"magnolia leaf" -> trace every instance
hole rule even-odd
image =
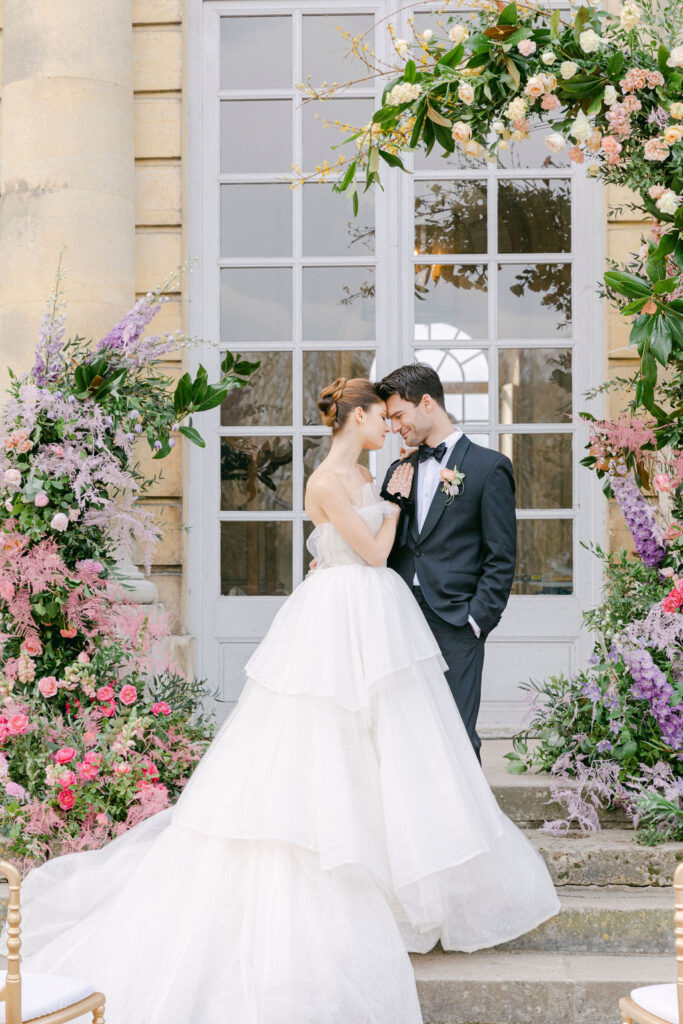
[[[633,298],[645,296],[650,294],[651,290],[649,283],[644,279],[634,274],[624,271],[609,271],[604,274],[604,279],[607,287],[619,293]]]
[[[550,23],[550,28],[551,38],[559,38],[560,14],[560,10],[554,10],[551,16]]]
[[[663,366],[667,363],[672,351],[672,332],[668,321],[663,315],[658,315],[654,320],[650,341],[650,350],[654,356]]]
[[[445,117],[428,103],[427,106],[427,115],[431,121],[449,128],[452,128],[452,121]]]
[[[508,57],[504,55],[504,62],[516,89],[519,87],[521,82],[521,78],[519,70],[514,62]]]
[[[497,21],[498,26],[513,26],[517,24],[518,18],[518,14],[516,2],[513,1],[502,10]]]
[[[186,426],[179,426],[179,432],[200,448],[205,448],[205,441],[199,433],[194,427]]]

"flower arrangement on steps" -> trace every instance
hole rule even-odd
[[[146,328],[167,299],[164,292],[177,289],[180,271],[138,302],[95,348],[80,337],[66,340],[61,264],[42,324],[33,369],[19,377],[11,372],[8,399],[0,416],[0,778],[4,792],[0,821],[9,856],[22,870],[54,854],[96,848],[175,800],[213,735],[213,719],[202,708],[208,690],[202,681],[188,679],[158,654],[160,639],[169,634],[165,615],[128,601],[117,575],[116,553],[129,538],[136,539],[148,569],[157,535],[149,511],[135,501],[152,483],[140,471],[135,444],[145,440],[159,461],[169,454],[179,436],[203,447],[204,441],[187,417],[219,406],[230,389],[244,386],[258,365],[228,353],[222,361],[220,379],[211,385],[201,364],[194,379],[186,372],[175,385],[158,367],[168,353],[194,342],[179,333],[145,336]]]
[[[649,236],[625,264],[612,263],[604,279],[604,293],[631,322],[630,341],[639,364],[636,374],[598,387],[596,392],[622,388],[628,402],[622,416],[601,423],[589,414],[591,440],[584,464],[602,477],[606,496],[616,499],[634,540],[635,557],[594,548],[605,569],[605,602],[584,617],[596,637],[592,663],[570,679],[560,676],[528,685],[534,700],[530,727],[518,736],[509,759],[512,772],[538,766],[557,775],[556,793],[567,805],[567,818],[546,825],[552,830],[599,828],[597,808],[618,802],[630,811],[644,841],[683,836],[683,366],[683,7],[678,0],[624,0],[615,14],[602,9],[600,0],[563,12],[538,4],[481,0],[466,20],[444,5],[439,29],[417,32],[410,17],[412,38],[399,38],[390,23],[393,57],[387,61],[369,48],[367,36],[347,37],[351,52],[369,68],[365,81],[383,81],[382,100],[369,122],[346,135],[352,153],[320,164],[312,176],[334,181],[334,191],[352,194],[354,212],[359,211],[358,188],[380,184],[380,167],[405,169],[401,155],[415,149],[496,161],[497,153],[541,133],[550,154],[565,151],[588,175],[631,190],[634,201],[624,205],[654,218]],[[316,88],[310,81],[300,86],[307,102],[330,99],[349,83]],[[661,509],[656,513],[651,502],[659,496]]]

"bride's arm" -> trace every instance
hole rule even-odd
[[[328,518],[342,538],[370,565],[379,566],[384,564],[393,545],[400,509],[397,504],[395,511],[389,509],[389,514],[384,520],[377,534],[373,534],[352,504],[346,492],[333,477],[326,477],[321,475],[316,481],[309,483],[310,496]]]

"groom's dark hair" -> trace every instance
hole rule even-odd
[[[445,410],[445,400],[443,387],[438,375],[432,367],[425,363],[415,362],[395,369],[381,380],[376,387],[382,399],[386,401],[390,396],[396,394],[401,398],[415,405],[419,404],[423,395],[427,394]]]

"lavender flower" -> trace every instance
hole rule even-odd
[[[658,536],[658,531],[654,514],[647,501],[628,472],[623,475],[612,472],[610,476],[610,484],[635,544],[638,555],[648,567],[653,568],[661,563],[666,553],[666,548]]]
[[[656,108],[651,109],[646,120],[650,124],[655,124],[658,128],[663,130],[668,126],[670,119],[668,112],[658,105]]]
[[[613,747],[612,743],[607,739],[603,739],[597,743],[596,748],[597,752],[601,754],[607,752],[612,751]]]

